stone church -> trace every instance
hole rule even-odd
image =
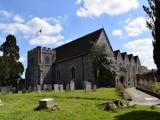
[[[138,56],[134,56],[131,54],[128,55],[126,52],[122,53],[118,50],[114,51],[113,50],[106,33],[104,29],[102,28],[98,30],[79,38],[54,49],[42,47],[44,48],[42,48],[39,46],[29,51],[28,52],[28,63],[26,71],[26,87],[31,86],[34,88],[35,86],[40,85],[49,84],[53,86],[53,84],[61,84],[65,85],[71,81],[72,79],[75,83],[76,90],[84,87],[84,81],[88,81],[93,82],[94,80],[93,67],[89,52],[91,48],[94,44],[105,44],[107,49],[113,54],[116,61],[116,64],[120,67],[125,68],[125,70],[124,71],[120,71],[118,75],[115,80],[115,84],[119,81],[123,82],[127,85],[131,85],[133,86],[137,84],[136,81],[136,74],[140,74],[141,72],[141,64]]]

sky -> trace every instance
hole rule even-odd
[[[92,32],[103,27],[105,30],[113,48],[115,50],[119,49],[122,52],[128,52],[128,54],[138,55],[140,59],[142,65],[146,66],[150,69],[155,68],[155,65],[153,61],[153,52],[151,31],[146,27],[146,15],[142,7],[144,5],[148,5],[147,0],[0,0],[0,45],[4,42],[7,35],[12,34],[16,36],[17,42],[20,48],[20,60],[24,65],[25,69],[27,65],[27,51],[28,51],[41,44],[41,39],[44,47],[54,48],[61,45],[73,40],[77,38]],[[41,28],[42,34],[41,38],[37,33]],[[0,55],[2,55],[1,51]]]

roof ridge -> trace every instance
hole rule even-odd
[[[56,49],[64,46],[72,43],[76,41],[81,40],[81,39],[93,34],[97,33],[97,32],[105,30],[103,29],[105,28],[101,28],[99,29],[84,35],[81,37],[75,39],[69,42],[55,48],[53,49]]]

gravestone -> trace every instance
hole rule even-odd
[[[1,87],[1,94],[3,95],[7,95],[8,93],[7,87]]]
[[[60,92],[63,92],[63,84],[60,84]]]
[[[37,85],[37,89],[40,94],[41,92],[41,85]]]
[[[37,91],[37,86],[34,86],[33,89],[33,91]]]
[[[45,91],[49,90],[48,89],[47,85],[45,84],[44,83],[43,90]]]
[[[97,85],[93,85],[93,91],[96,91],[97,87]]]
[[[27,92],[25,88],[23,88],[22,91],[22,93],[26,93]]]
[[[85,91],[88,92],[92,90],[92,84],[89,82],[87,82],[85,87]]]
[[[84,81],[84,86],[85,88],[88,81]]]
[[[7,92],[9,93],[11,89],[11,86],[6,86],[7,88]]]
[[[32,87],[30,86],[29,85],[28,92],[30,93],[32,91]]]
[[[70,91],[70,86],[68,82],[66,86],[66,91]]]
[[[75,90],[75,82],[74,81],[70,81],[70,90],[73,91]]]
[[[48,86],[48,91],[52,91],[52,84],[48,84],[48,85],[47,88]]]
[[[54,84],[54,90],[55,92],[59,92],[59,84]]]
[[[13,93],[18,93],[18,91],[16,87],[13,87],[12,90]]]

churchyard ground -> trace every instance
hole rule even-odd
[[[117,99],[118,97],[116,93],[114,88],[102,88],[104,89],[99,89],[98,88],[96,92],[84,92],[84,90],[77,90],[73,92],[57,92],[59,93],[51,92],[45,92],[44,95],[45,98],[54,98],[58,104],[59,110],[53,111],[47,110],[37,111],[33,110],[38,106],[38,101],[43,97],[43,93],[31,92],[33,93],[21,93],[15,94],[9,93],[8,95],[4,96],[0,95],[0,100],[2,101],[3,105],[0,106],[0,120],[160,120],[160,112],[159,114],[160,109],[159,107],[151,108],[151,106],[137,106],[134,108],[124,109],[120,109],[115,112],[109,111],[104,111],[100,109],[97,105],[103,103],[108,99]]]

